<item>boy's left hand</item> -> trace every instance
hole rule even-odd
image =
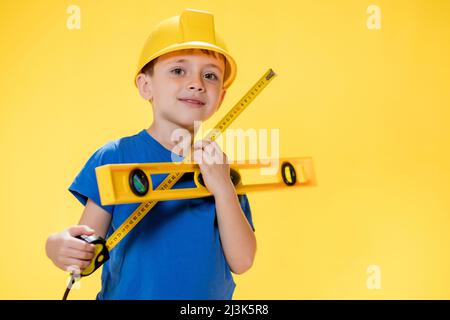
[[[234,187],[230,177],[230,168],[227,156],[222,151],[219,146],[215,141],[205,140],[198,140],[193,146],[193,158],[196,163],[198,163],[203,177],[204,182],[208,190],[215,196]]]

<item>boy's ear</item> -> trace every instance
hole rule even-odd
[[[151,77],[143,73],[140,73],[136,78],[136,84],[138,88],[140,95],[146,100],[151,100],[153,99],[152,90],[152,86]]]

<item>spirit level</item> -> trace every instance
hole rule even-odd
[[[148,201],[158,201],[204,197],[212,195],[207,189],[202,178],[199,165],[195,163],[138,163],[136,164],[110,164],[102,166],[96,168],[97,181],[102,205],[110,205]],[[278,170],[273,174],[277,181],[272,183],[246,183],[245,174],[250,170],[269,168],[272,164],[268,161],[252,161],[230,163],[230,173],[237,194],[243,194],[249,192],[270,190],[315,185],[315,177],[311,158],[307,157],[300,158],[284,158],[278,159]],[[151,174],[183,174],[189,172],[194,172],[195,188],[161,189],[152,190]]]

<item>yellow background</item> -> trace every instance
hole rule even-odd
[[[180,13],[186,7],[207,10],[215,14],[215,24],[238,63],[238,75],[217,116],[223,115],[270,66],[279,74],[234,124],[233,128],[278,128],[280,132],[280,156],[313,156],[318,182],[318,187],[249,194],[259,248],[254,265],[247,273],[234,277],[237,284],[234,299],[336,299],[450,298],[450,124],[450,1],[424,0],[330,1],[135,1],[8,1],[0,1],[0,132],[1,143],[0,172],[0,226],[1,230],[0,299],[61,299],[68,276],[55,267],[45,255],[44,246],[47,236],[78,222],[83,207],[66,189],[92,153],[106,142],[147,128],[152,121],[151,106],[140,97],[131,83],[140,50],[152,27],[161,20]],[[70,299],[92,299],[98,291],[100,272],[82,281],[80,290],[72,291]],[[368,30],[366,9],[373,3],[381,8],[381,30]],[[73,3],[81,8],[81,30],[69,30],[66,25],[69,15],[66,10]],[[367,289],[369,265],[378,265],[381,271],[381,289]]]

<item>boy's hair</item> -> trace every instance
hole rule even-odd
[[[224,55],[215,51],[204,49],[200,49],[190,48],[188,49],[184,49],[178,50],[189,54],[190,54],[194,52],[194,50],[199,50],[203,53],[210,56],[214,56],[215,58],[219,60],[223,60],[226,67],[227,61]],[[141,70],[141,73],[143,73],[150,76],[153,76],[154,68],[154,66],[158,58],[158,57],[147,63]]]

